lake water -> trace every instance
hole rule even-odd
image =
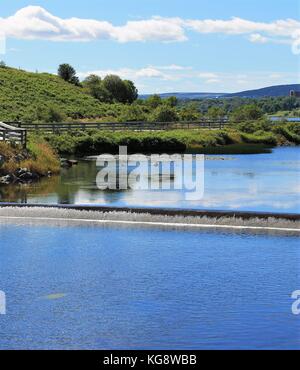
[[[205,160],[205,190],[203,199],[195,201],[186,201],[184,192],[179,190],[159,191],[142,191],[134,190],[102,191],[97,188],[96,183],[97,169],[95,161],[80,161],[79,165],[67,170],[63,170],[61,176],[44,180],[32,186],[12,186],[0,188],[0,201],[31,203],[90,204],[117,206],[166,207],[205,209],[243,210],[258,211],[287,212],[300,212],[300,147],[288,147],[286,148],[275,148],[272,153],[261,154],[209,156],[207,157],[220,160]]]
[[[284,117],[272,116],[274,117],[270,117],[271,121],[279,121],[296,122],[300,122],[300,117]]]
[[[0,315],[0,349],[222,349],[300,349],[300,317],[292,314],[292,292],[300,288],[300,262],[299,239],[295,237],[281,236],[165,230],[160,229],[77,227],[2,225],[0,229],[0,289],[6,293],[7,303],[7,315]]]

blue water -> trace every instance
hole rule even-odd
[[[0,290],[5,291],[7,298],[7,316],[0,316],[0,349],[232,349],[271,349],[300,349],[300,316],[294,316],[291,311],[292,301],[290,297],[293,291],[300,289],[300,257],[299,240],[295,237],[287,237],[205,232],[187,232],[159,230],[74,227],[32,227],[1,225],[0,230]]]
[[[37,203],[91,204],[117,206],[160,207],[170,207],[190,209],[217,209],[247,211],[289,212],[300,213],[300,147],[287,147],[283,148],[275,148],[272,153],[265,154],[212,156],[217,160],[205,160],[204,196],[196,201],[190,201],[186,199],[186,193],[181,190],[161,190],[157,191],[149,190],[144,191],[136,190],[103,191],[98,189],[96,185],[97,169],[95,161],[81,161],[78,166],[63,171],[60,178],[53,178],[32,186],[5,188],[0,188],[0,201],[7,201]]]
[[[270,117],[271,121],[279,121],[296,122],[300,122],[300,117],[284,117],[272,116],[274,117]]]

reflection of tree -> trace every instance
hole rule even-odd
[[[12,202],[27,203],[28,195],[33,196],[37,195],[40,196],[44,196],[54,192],[59,182],[59,176],[54,176],[49,178],[40,180],[41,181],[31,184],[26,184],[8,185],[0,186],[0,198],[2,202]]]
[[[85,192],[93,203],[97,202],[99,199],[99,203],[113,203],[121,200],[130,189],[126,190],[118,190],[118,180],[117,183],[117,190],[101,190],[97,188],[96,179],[99,168],[96,167],[96,161],[81,161],[78,165],[68,169],[62,169],[61,175],[49,178],[45,178],[33,184],[0,186],[0,201],[5,202],[14,202],[25,203],[30,202],[35,197],[34,201],[43,202],[43,197],[47,203],[47,195],[49,199],[52,194],[56,197],[51,197],[51,201],[56,201],[60,204],[74,204],[79,191]]]

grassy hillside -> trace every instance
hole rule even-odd
[[[25,121],[36,121],[43,120],[43,116],[50,109],[56,110],[65,116],[64,119],[71,119],[113,117],[119,114],[121,107],[116,104],[113,105],[101,103],[92,97],[86,94],[82,88],[70,84],[64,81],[60,78],[54,75],[43,73],[32,73],[5,67],[0,69],[0,121],[16,121],[20,120]]]

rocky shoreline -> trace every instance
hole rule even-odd
[[[30,184],[34,182],[38,181],[42,178],[51,177],[53,172],[49,171],[45,175],[41,175],[26,168],[19,168],[15,171],[7,174],[1,175],[0,171],[0,185],[23,184]],[[72,160],[61,158],[60,163],[61,168],[70,168],[73,166],[78,164],[78,160]],[[0,164],[2,164],[6,161],[2,158],[0,158]],[[25,158],[20,158],[23,159]]]

